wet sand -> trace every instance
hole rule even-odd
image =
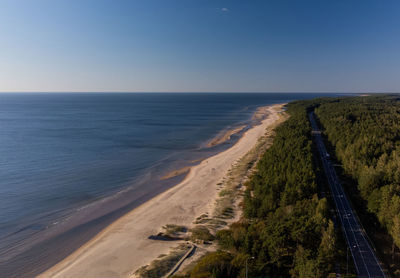
[[[212,147],[223,143],[231,139],[232,136],[242,131],[246,126],[247,125],[243,125],[238,127],[227,131],[220,135],[218,135],[214,138],[208,143],[207,142],[207,147]]]
[[[185,174],[189,172],[191,168],[190,166],[187,166],[180,169],[172,171],[163,176],[162,176],[160,180],[165,180],[170,179],[174,177]]]
[[[243,136],[234,146],[203,161],[199,164],[191,168],[189,173],[182,182],[141,205],[111,224],[91,240],[55,266],[38,276],[41,277],[130,277],[136,269],[147,264],[160,254],[167,253],[169,249],[179,243],[168,241],[156,241],[148,239],[148,235],[157,234],[165,224],[171,224],[185,225],[189,227],[197,216],[213,210],[217,196],[217,183],[226,176],[227,172],[235,161],[243,156],[252,149],[260,137],[264,135],[267,129],[271,127],[278,118],[283,105],[272,105],[257,110],[257,118],[268,115],[261,123],[246,131]]]

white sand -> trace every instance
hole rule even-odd
[[[204,213],[211,213],[218,193],[217,184],[227,173],[234,162],[242,157],[255,146],[259,138],[265,134],[267,129],[279,118],[279,113],[282,109],[282,105],[273,105],[260,110],[270,114],[261,124],[249,129],[237,143],[229,149],[222,152],[201,162],[199,165],[192,167],[188,175],[182,182],[145,203],[114,222],[87,243],[61,262],[43,273],[38,277],[83,277],[88,278],[93,277],[97,278],[106,277],[129,277],[138,268],[149,263],[159,255],[168,253],[170,248],[179,244],[178,242],[150,240],[148,236],[158,233],[164,224],[174,224],[190,226],[196,217]]]

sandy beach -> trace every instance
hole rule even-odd
[[[252,149],[257,142],[279,118],[279,113],[282,109],[282,103],[258,109],[257,116],[261,113],[268,116],[259,124],[246,131],[240,140],[230,148],[207,159],[192,167],[186,177],[182,182],[150,200],[122,217],[110,225],[95,237],[58,264],[37,277],[130,277],[136,269],[149,263],[162,253],[167,253],[170,248],[179,244],[179,242],[152,240],[147,237],[158,233],[165,224],[175,224],[190,227],[197,216],[212,211],[218,194],[217,185],[226,175],[228,171],[234,163]]]

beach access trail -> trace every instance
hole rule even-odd
[[[204,160],[199,164],[192,167],[184,180],[177,185],[169,189],[136,208],[111,224],[91,240],[65,259],[37,277],[76,277],[97,278],[130,277],[137,268],[149,263],[160,255],[168,253],[171,247],[177,246],[180,242],[152,240],[147,237],[158,233],[165,224],[175,224],[190,227],[197,216],[212,212],[218,195],[217,185],[227,174],[232,165],[252,149],[258,141],[279,118],[284,104],[277,104],[260,108],[257,113],[261,113],[267,116],[261,123],[247,130],[237,143],[228,149]]]

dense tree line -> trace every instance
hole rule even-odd
[[[400,97],[396,95],[387,95],[385,96],[377,96],[342,98],[321,101],[316,109],[316,114],[324,128],[328,140],[334,146],[337,158],[343,165],[344,172],[357,181],[360,194],[367,204],[368,210],[377,216],[380,223],[391,235],[395,244],[400,248]]]
[[[329,220],[327,199],[318,197],[317,191],[316,166],[313,159],[311,130],[307,117],[306,109],[311,102],[291,102],[286,108],[291,117],[276,129],[276,134],[273,144],[265,153],[257,165],[258,171],[252,177],[248,183],[244,200],[244,218],[240,221],[231,225],[229,229],[218,231],[217,236],[221,248],[218,252],[211,253],[202,258],[192,271],[189,277],[244,277],[246,261],[248,261],[250,277],[326,277],[333,271],[336,247],[336,237],[333,223]]]

